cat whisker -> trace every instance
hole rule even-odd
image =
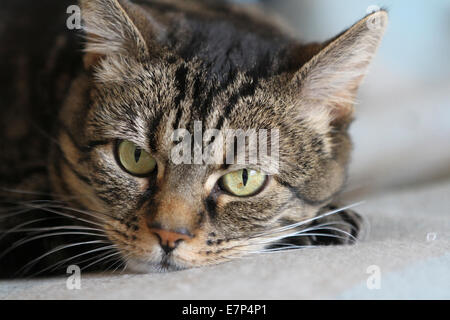
[[[34,259],[26,264],[15,273],[17,274],[26,273],[38,262],[44,258],[56,252],[69,248],[77,246],[84,245],[102,243],[109,243],[109,242],[102,240],[93,240],[91,241],[87,241],[69,244],[56,247],[56,248],[49,251]]]
[[[107,236],[103,234],[99,234],[90,232],[57,232],[55,233],[43,234],[31,237],[32,238],[29,237],[19,240],[15,242],[6,250],[1,254],[0,255],[0,260],[10,252],[19,247],[25,244],[36,240],[54,236],[71,235],[87,235],[101,237],[107,238]]]
[[[97,260],[90,264],[80,269],[83,270],[81,271],[85,270],[90,267],[101,262],[101,261],[105,261],[104,260],[117,255],[121,254],[121,252],[116,252],[114,253],[113,253],[107,256]]]
[[[342,222],[328,222],[330,223],[325,223],[317,225],[314,225],[307,228],[298,230],[299,231],[294,232],[294,234],[301,234],[304,232],[312,231],[317,230],[329,230],[343,233],[352,238],[356,241],[357,239],[351,234],[343,230],[338,228],[330,227],[328,226],[339,225],[351,226],[352,230],[356,230],[356,228],[355,228],[349,224]]]
[[[348,225],[354,228],[354,227],[347,223],[343,222],[327,222],[329,223],[324,223],[299,230],[295,232],[266,239],[266,240],[257,242],[260,244],[264,244],[274,242],[282,239],[289,238],[293,238],[301,236],[306,234],[311,235],[313,234],[307,234],[307,232],[313,231],[328,230],[338,232],[345,234],[347,238],[343,237],[339,237],[344,240],[350,238],[354,243],[358,239],[351,234],[339,228],[329,227],[335,225]],[[326,236],[338,238],[337,236],[328,234],[320,234],[323,236],[328,235]],[[278,231],[274,234],[279,233]]]
[[[70,207],[65,205],[61,202],[55,202],[55,205],[51,207],[55,209],[64,209],[75,212],[85,214],[85,215],[95,217],[93,218],[98,218],[98,214],[99,215],[109,216],[105,214],[98,212],[92,212],[79,209]]]
[[[266,232],[251,236],[257,238],[265,236],[282,232],[296,228],[314,221],[331,215],[336,214],[340,212],[360,205],[364,203],[364,201],[362,201],[353,204],[336,209],[322,214],[309,219],[304,220],[296,223],[281,227],[270,230]]]
[[[19,202],[21,203],[15,203],[15,205],[20,205],[26,208],[9,214],[3,215],[3,213],[0,217],[0,219],[4,219],[8,218],[35,210],[39,210],[57,214],[65,217],[70,218],[92,224],[96,224],[95,222],[91,221],[66,213],[55,211],[55,209],[66,209],[70,211],[72,208],[62,206],[58,205],[42,205],[23,202]],[[92,217],[97,217],[93,214],[91,214]],[[98,226],[102,226],[101,224],[97,224]]]
[[[46,201],[52,203],[58,203],[62,205],[66,203],[67,201],[84,199],[90,196],[86,195],[71,195],[52,193],[39,192],[26,190],[6,188],[4,187],[0,187],[0,191],[19,194],[24,195],[33,195],[37,196],[46,197],[56,198],[57,199],[37,200],[32,200],[30,201],[40,202],[38,201],[44,202]],[[11,203],[10,201],[6,203]]]
[[[307,236],[315,236],[326,237],[339,239],[344,240],[348,240],[349,238],[337,235],[330,234],[326,233],[304,233],[306,234],[301,234],[294,237]],[[316,229],[319,230],[328,230],[326,229]],[[355,240],[352,239],[353,243]]]
[[[59,141],[54,137],[52,137],[50,133],[45,131],[37,122],[31,119],[29,120],[32,127],[37,130],[38,133],[42,135],[42,137],[49,139],[49,141],[55,144],[58,148],[62,150],[62,147]]]
[[[129,259],[127,258],[128,259],[124,259],[124,262],[122,270],[119,272],[122,274],[124,273],[128,266]]]
[[[273,243],[273,244],[277,245],[276,241],[291,238],[299,238],[307,236],[307,237],[312,236],[319,236],[335,238],[345,240],[349,239],[348,238],[336,235],[329,234],[325,233],[309,233],[301,232],[299,233],[293,233],[283,236],[267,239],[263,241],[257,243],[261,245]],[[321,229],[314,229],[317,230],[327,230],[323,228],[319,228]]]
[[[2,202],[4,203],[11,204],[16,206],[20,205],[26,208],[27,212],[34,209],[46,209],[43,207],[36,206],[42,204],[48,204],[47,208],[58,209],[64,209],[94,217],[95,218],[99,218],[99,215],[115,220],[119,220],[117,218],[109,214],[101,212],[92,212],[66,206],[64,202],[59,200],[32,200],[28,201],[17,202],[7,201]],[[6,218],[12,216],[6,216],[2,215],[0,218]],[[19,213],[14,213],[17,214]]]
[[[122,264],[118,266],[119,267],[115,269],[114,272],[116,272],[116,270],[121,268],[120,274],[123,274],[127,268],[128,266],[129,259],[131,256],[131,254],[128,254],[122,257],[123,262]]]
[[[270,253],[281,252],[279,251],[295,250],[309,248],[316,248],[319,246],[311,245],[292,245],[288,247],[278,248],[265,249],[254,251],[249,251],[249,253],[253,254]]]
[[[120,269],[121,267],[120,274],[123,274],[127,268],[128,266],[129,260],[128,258],[124,258],[123,260],[124,262],[122,266],[121,265]]]
[[[330,221],[332,222],[328,222],[320,224],[315,225],[312,227],[320,227],[334,225],[340,225],[348,227],[353,231],[358,231],[358,228],[357,228],[353,225],[351,223],[340,221]]]
[[[47,196],[50,197],[58,196],[65,197],[69,197],[65,195],[60,195],[52,193],[48,193],[31,191],[25,190],[15,189],[0,187],[0,191],[12,193],[15,193],[25,195]],[[72,196],[69,198],[76,198],[78,197]]]
[[[132,254],[130,251],[129,253],[122,255],[120,259],[121,259],[122,263],[117,266],[113,271],[114,274],[118,269],[122,268],[121,272],[122,274],[125,270],[127,266],[128,261]]]
[[[59,268],[62,265],[72,260],[80,257],[85,255],[100,251],[109,250],[105,253],[101,253],[101,255],[105,254],[105,255],[110,253],[112,249],[116,248],[118,246],[114,245],[107,245],[109,246],[105,246],[84,252],[71,257],[65,259],[49,266],[30,276],[34,277],[40,274],[49,270],[52,272]],[[97,255],[97,256],[77,262],[78,266],[85,262],[99,257],[99,255]]]
[[[37,206],[37,204],[34,208],[26,207],[25,209],[23,208],[15,208],[13,209],[9,208],[9,210],[5,211],[4,210],[0,216],[0,220],[9,218],[20,215],[26,213],[34,211],[44,207],[45,206]]]
[[[72,215],[58,211],[54,210],[55,209],[65,209],[71,211],[80,212],[77,210],[72,209],[74,208],[62,207],[53,207],[49,208],[37,208],[39,209],[48,212],[57,214],[65,217],[84,222],[90,224],[95,225],[101,227],[105,226],[99,223],[82,218]],[[90,216],[98,218],[94,214],[90,214]],[[29,205],[32,207],[34,206]]]
[[[36,200],[20,201],[4,200],[0,202],[1,204],[16,205],[14,206],[28,204],[33,204],[50,203],[61,204],[61,202],[56,200],[42,199],[34,199]]]
[[[127,254],[122,256],[123,261],[124,261],[122,270],[120,272],[122,275],[128,267],[129,262],[132,255],[133,254],[129,253]]]
[[[258,244],[265,244],[275,242],[279,240],[290,238],[297,238],[305,236],[319,236],[335,238],[346,240],[350,237],[352,241],[356,241],[357,239],[352,235],[347,232],[340,229],[334,228],[317,227],[313,227],[307,229],[283,235],[276,237],[270,238],[263,241],[258,242]],[[329,230],[339,232],[341,232],[348,236],[348,237],[344,237],[330,234],[326,233],[306,233],[312,231],[317,231],[320,230]]]
[[[119,257],[117,260],[112,262],[104,271],[104,273],[108,272],[110,270],[115,266],[120,266],[123,261],[122,258]],[[117,271],[117,267],[111,272],[114,273],[116,269]]]
[[[31,232],[53,231],[55,230],[79,230],[96,231],[103,232],[103,230],[96,228],[72,225],[65,225],[63,226],[46,227],[38,228],[17,229],[15,230],[0,230],[0,234],[4,232],[7,233],[12,233]],[[35,222],[41,220],[47,220],[45,219],[37,219],[33,221]]]
[[[29,221],[26,222],[18,225],[10,229],[4,230],[0,230],[0,240],[1,240],[9,234],[17,232],[22,232],[20,231],[16,231],[23,227],[34,223],[51,220],[60,219],[62,218],[60,217],[45,217],[47,218],[42,218]]]
[[[98,215],[105,216],[103,217],[109,218],[117,221],[121,220],[113,216],[112,215],[97,211],[88,211],[70,207],[66,206],[61,206],[61,209],[65,209],[71,211],[83,214],[94,217],[94,218],[98,218]]]
[[[107,272],[115,266],[117,265],[117,266],[113,271],[112,269],[112,273],[115,273],[119,267],[120,268],[123,264],[124,262],[124,258],[122,256],[118,258],[117,257],[116,261],[113,261],[110,266],[106,268],[104,272],[106,273]]]
[[[289,243],[279,243],[277,242],[273,244],[281,247],[272,248],[264,249],[253,251],[249,250],[249,247],[254,246],[259,246],[264,245],[271,242],[275,242],[275,241],[293,237],[315,236],[319,236],[328,237],[342,239],[347,239],[347,238],[329,234],[325,233],[306,233],[307,231],[306,229],[298,233],[293,233],[283,237],[277,237],[274,239],[269,239],[271,240],[240,246],[246,248],[246,252],[250,254],[273,253],[290,250],[295,250],[309,248],[316,248],[321,247],[316,245],[297,245]],[[314,230],[325,229],[327,228],[311,228],[307,230]],[[338,229],[336,231],[343,231]],[[232,249],[237,249],[236,247]]]
[[[92,257],[90,257],[81,261],[77,262],[76,265],[81,266],[85,263],[91,261],[105,256],[114,252],[117,252],[116,249],[117,246],[115,246],[115,247],[108,250],[106,252],[100,253]]]
[[[351,234],[345,231],[338,228],[326,227],[327,228],[322,227],[320,228],[315,228],[309,229],[313,231],[316,230],[328,230],[338,232],[345,234],[348,238],[343,237],[344,239],[348,239],[349,238],[354,242],[358,241],[357,240],[357,238]],[[302,234],[301,232],[300,234]]]

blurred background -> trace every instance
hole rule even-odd
[[[350,174],[349,189],[359,194],[363,191],[379,192],[386,191],[391,188],[408,187],[412,185],[431,183],[437,180],[450,179],[450,1],[446,0],[371,0],[345,0],[341,1],[329,0],[241,0],[240,2],[259,3],[276,12],[292,27],[299,38],[308,41],[323,41],[334,36],[351,25],[378,6],[389,10],[390,22],[385,37],[368,75],[359,92],[356,119],[351,128],[351,132],[355,145]]]

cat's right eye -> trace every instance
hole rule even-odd
[[[221,178],[219,182],[223,189],[227,191],[231,194],[240,197],[244,197],[254,195],[260,191],[264,186],[267,180],[267,176],[261,172],[255,170],[247,169],[244,169],[232,172],[225,175]]]
[[[156,167],[156,160],[152,156],[142,149],[133,143],[129,141],[122,141],[118,143],[117,153],[117,157],[122,167],[129,173],[136,176],[144,176],[148,175],[154,171]]]

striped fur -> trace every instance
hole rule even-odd
[[[382,37],[387,18],[384,11],[363,19],[341,35],[323,44],[303,44],[288,34],[271,18],[259,11],[218,1],[173,1],[81,0],[85,37],[84,52],[70,31],[52,33],[54,47],[45,49],[46,72],[52,76],[43,93],[29,77],[38,64],[26,55],[31,49],[12,46],[0,56],[4,59],[16,59],[17,87],[15,95],[9,96],[3,90],[0,102],[10,111],[18,104],[17,112],[6,111],[2,130],[2,148],[7,151],[1,165],[2,189],[0,197],[13,203],[13,211],[28,197],[10,190],[25,190],[49,194],[46,199],[63,203],[58,209],[70,213],[65,223],[88,226],[95,223],[130,269],[139,271],[180,269],[223,262],[250,252],[276,246],[278,242],[259,235],[286,225],[306,221],[324,212],[344,186],[351,145],[347,129],[352,120],[353,102],[359,85]],[[227,129],[278,129],[280,146],[279,174],[271,176],[261,192],[251,197],[237,198],[221,190],[216,182],[223,174],[242,168],[237,165],[174,165],[168,157],[174,145],[171,136],[175,129],[184,128],[193,133],[195,121],[202,121],[203,130],[217,128],[224,136]],[[157,159],[157,172],[146,178],[132,177],[117,163],[116,146],[119,140],[130,140]],[[190,236],[169,255],[164,254],[154,234],[148,230],[153,225],[175,230],[185,230]],[[54,213],[32,207],[31,214],[0,220],[0,226],[5,230],[37,216],[53,217]],[[358,215],[343,211],[332,223],[343,222],[349,229],[345,233],[353,237],[360,223]],[[8,274],[27,259],[27,246],[21,253],[11,254],[2,272]],[[304,238],[295,239],[294,243],[347,243],[349,238]],[[24,271],[39,270],[63,257],[61,251],[59,256],[47,258]],[[68,240],[60,238],[55,242],[41,241],[36,250],[42,252]],[[375,17],[381,20],[380,28],[370,28],[366,21]],[[0,248],[7,248],[16,238],[8,236],[0,244]],[[8,32],[0,28],[0,41],[8,40]],[[264,170],[264,162],[254,168]],[[29,196],[30,201],[43,197]],[[9,68],[3,61],[0,67]]]

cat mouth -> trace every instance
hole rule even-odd
[[[181,266],[175,262],[173,257],[170,252],[169,254],[164,254],[164,255],[159,263],[155,264],[162,269],[160,270],[162,271],[176,271],[181,270],[186,268]]]
[[[168,272],[179,271],[187,268],[187,266],[184,266],[177,262],[171,254],[165,254],[158,260],[151,261],[147,260],[137,259],[130,259],[127,263],[127,269],[134,272],[143,273],[164,272]]]

